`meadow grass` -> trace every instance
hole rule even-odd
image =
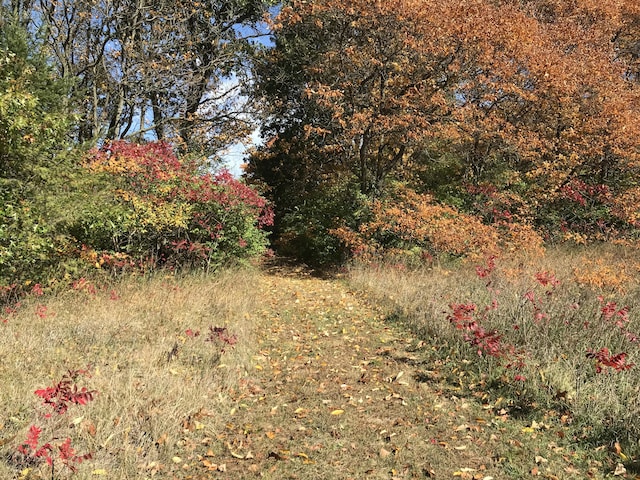
[[[443,263],[412,270],[401,265],[353,266],[345,282],[294,273],[228,269],[213,276],[165,275],[127,279],[103,288],[86,281],[53,295],[38,296],[38,289],[0,323],[0,478],[30,479],[237,478],[408,478],[450,475],[471,478],[517,479],[530,474],[561,478],[602,478],[623,467],[634,468],[640,430],[637,369],[640,358],[634,332],[639,331],[638,266],[634,251],[611,249],[550,251],[545,257],[525,260],[495,259],[495,264]],[[52,447],[40,458],[33,454],[48,441]],[[69,408],[56,411],[44,399],[49,398]],[[33,426],[43,430],[35,442]],[[44,456],[53,458],[53,471]]]
[[[431,350],[433,362],[465,370],[469,376],[465,383],[492,396],[508,398],[512,412],[550,413],[561,422],[573,424],[578,439],[595,444],[623,445],[625,450],[638,453],[640,433],[640,338],[640,258],[636,250],[612,246],[595,248],[555,248],[539,258],[515,259],[500,258],[480,264],[446,262],[419,269],[408,269],[401,265],[360,265],[350,269],[349,282],[357,288],[368,292],[395,312],[394,318],[417,333]]]
[[[244,375],[253,334],[249,317],[254,307],[256,273],[244,270],[224,272],[212,278],[203,276],[132,278],[107,288],[97,288],[90,283],[76,284],[76,288],[52,298],[33,296],[24,300],[21,306],[0,325],[0,404],[0,478],[64,478],[74,472],[78,478],[141,478],[154,476],[162,470],[183,468],[188,462],[191,432],[199,431],[198,442],[206,442],[205,432],[224,428],[229,395]],[[85,389],[96,394],[84,406],[70,401],[68,410],[60,414],[53,412],[34,391],[57,385],[69,370],[87,370],[87,374],[75,375],[72,388]],[[45,462],[17,453],[16,447],[25,441],[32,424],[41,428],[40,441],[53,444],[54,473]],[[77,472],[65,467],[56,450],[67,437],[78,456],[91,452],[91,461],[67,461]]]

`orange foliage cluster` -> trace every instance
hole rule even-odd
[[[520,160],[528,162],[527,178],[540,186],[535,193],[545,199],[583,169],[609,169],[617,163],[629,168],[637,167],[640,132],[638,101],[640,93],[630,79],[629,64],[621,60],[630,47],[624,43],[627,35],[634,38],[632,19],[640,18],[640,7],[633,1],[597,2],[586,0],[568,3],[562,0],[515,2],[477,0],[435,1],[398,0],[390,1],[355,0],[345,3],[339,0],[323,0],[312,2],[294,1],[278,16],[276,30],[303,28],[327,35],[333,30],[348,31],[352,34],[339,36],[336,44],[321,47],[318,57],[308,69],[309,79],[303,95],[331,114],[332,122],[322,124],[322,136],[330,132],[342,155],[355,163],[364,188],[396,169],[429,139],[444,138],[465,153],[471,175],[480,175],[491,158],[505,151],[516,151]]]
[[[576,282],[581,285],[590,287],[599,290],[611,290],[617,292],[624,292],[634,278],[633,272],[629,271],[634,267],[625,262],[601,259],[595,260],[582,260],[580,267],[575,267],[573,272]]]
[[[418,255],[424,259],[428,258],[432,255],[448,254],[477,260],[502,253],[517,251],[531,255],[543,254],[543,241],[531,226],[517,223],[486,225],[476,217],[459,211],[453,207],[436,203],[432,196],[420,194],[403,187],[397,187],[394,198],[386,201],[374,200],[371,204],[371,220],[361,225],[357,231],[344,227],[333,230],[333,234],[342,240],[359,259],[369,260],[379,256]]]
[[[470,256],[501,250],[541,249],[542,241],[530,224],[540,226],[551,240],[563,237],[576,243],[617,239],[640,226],[640,194],[635,186],[640,170],[640,79],[638,43],[640,32],[640,3],[636,0],[530,0],[517,2],[508,0],[351,0],[291,0],[273,21],[274,35],[282,40],[266,57],[262,83],[267,99],[271,93],[273,114],[288,117],[265,131],[270,142],[250,163],[249,173],[277,190],[278,199],[290,202],[283,210],[292,211],[318,183],[348,178],[368,198],[385,198],[392,182],[409,182],[420,193],[435,192],[441,199],[453,198],[455,207],[437,204],[431,197],[404,195],[397,204],[387,200],[371,204],[373,218],[361,227],[339,228],[334,233],[357,252],[414,248]],[[466,205],[468,215],[455,208],[465,202],[464,185],[480,186],[486,183],[496,188],[490,202],[509,217],[498,221],[486,205]]]

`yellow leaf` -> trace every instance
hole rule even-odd
[[[96,469],[91,472],[93,476],[94,475],[107,475],[107,471],[104,469]]]
[[[209,461],[205,459],[205,460],[202,461],[203,466],[211,470],[217,470],[218,466],[218,465]]]
[[[79,416],[81,417],[77,417],[72,420],[72,425],[76,425],[76,426],[81,423],[84,418],[84,416]]]
[[[331,414],[332,415],[336,416],[341,415],[345,412],[343,411],[345,410],[339,409],[332,411]]]
[[[260,365],[255,365],[255,368],[258,370],[263,370],[263,367]]]
[[[172,462],[177,464],[182,462],[182,459],[180,457],[176,456],[172,457]]]

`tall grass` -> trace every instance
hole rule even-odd
[[[41,440],[57,444],[69,437],[77,454],[92,453],[91,460],[77,465],[76,478],[94,478],[101,473],[109,478],[139,478],[178,469],[188,469],[194,443],[205,444],[213,432],[223,428],[235,388],[244,376],[249,360],[249,347],[252,343],[251,319],[255,298],[255,274],[247,271],[229,271],[212,279],[193,276],[180,278],[158,277],[148,280],[131,279],[103,290],[88,284],[76,285],[76,289],[53,298],[37,297],[26,299],[15,314],[10,315],[0,329],[0,478],[28,477],[33,478],[51,478],[50,467],[43,462],[16,454],[16,447],[25,441],[31,424],[42,428]],[[57,384],[69,369],[86,369],[90,374],[78,376],[76,385],[97,393],[85,406],[72,404],[64,415],[52,414],[33,391]],[[69,473],[61,463],[53,461],[55,478],[64,478]],[[237,342],[234,346],[211,331],[210,327],[226,328],[223,333]]]
[[[377,301],[386,303],[395,313],[395,317],[418,333],[434,353],[434,362],[464,365],[476,374],[475,381],[492,394],[509,396],[513,407],[543,415],[554,412],[565,422],[573,422],[585,440],[632,442],[636,450],[640,431],[640,378],[638,372],[640,361],[640,266],[636,251],[610,247],[594,249],[552,250],[543,257],[524,261],[497,259],[493,269],[488,261],[483,265],[464,264],[452,265],[437,264],[429,268],[408,270],[401,265],[372,266],[364,265],[354,267],[349,274],[353,286],[371,293]]]

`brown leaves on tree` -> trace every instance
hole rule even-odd
[[[614,224],[637,225],[637,191],[632,180],[639,170],[640,98],[638,75],[640,8],[634,1],[606,2],[583,0],[569,4],[560,0],[523,2],[475,0],[451,1],[355,1],[321,0],[312,2],[292,1],[274,21],[276,45],[258,70],[260,91],[278,118],[263,129],[269,143],[252,161],[248,172],[278,190],[289,184],[289,198],[321,184],[351,179],[363,194],[376,197],[388,191],[390,179],[412,182],[420,192],[432,185],[493,184],[518,209],[507,213],[536,223],[553,222],[550,211],[569,201],[565,187],[583,183],[589,188],[608,191],[607,196],[595,195],[589,208],[601,207],[612,215],[590,226],[587,234],[601,237],[615,234]],[[444,157],[451,165],[446,178],[427,178],[430,166]],[[559,214],[569,218],[561,228],[572,229],[570,213]]]

